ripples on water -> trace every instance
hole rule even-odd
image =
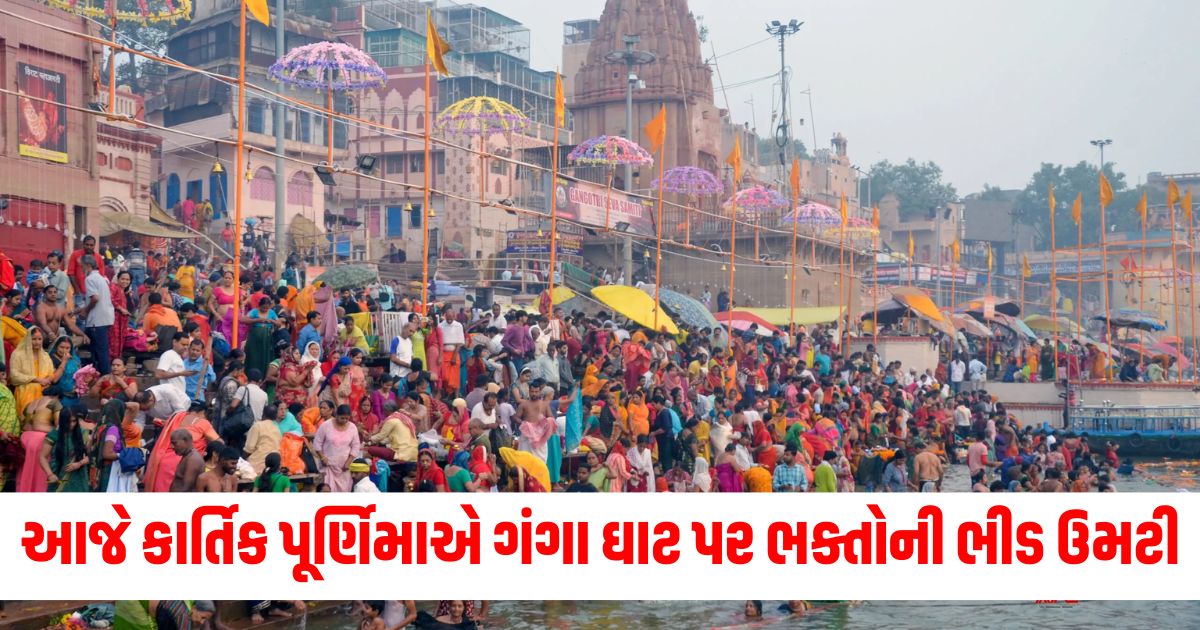
[[[824,629],[876,628],[901,629],[971,628],[1005,629],[1009,628],[1072,629],[1117,628],[1200,628],[1200,601],[1141,602],[1137,601],[1100,601],[1065,604],[1040,604],[1032,602],[867,602],[849,607],[834,607],[799,618],[781,616],[775,611],[781,602],[764,602],[765,621],[747,625],[741,614],[743,601],[701,601],[567,602],[509,601],[492,604],[487,627],[517,630],[583,630],[753,628],[780,630],[791,628]],[[1193,490],[1200,476],[1200,461],[1176,461],[1154,459],[1137,462],[1134,475],[1117,478],[1119,492],[1168,492]],[[308,621],[307,630],[357,630],[357,623],[342,615]],[[950,468],[945,487],[953,491],[965,491],[969,486],[964,466]],[[433,603],[421,603],[420,608],[433,611]]]

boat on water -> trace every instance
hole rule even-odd
[[[1118,405],[1107,403],[1099,405],[1086,405],[1074,406],[1069,409],[1069,429],[1077,434],[1087,434],[1094,450],[1102,446],[1101,441],[1111,441],[1120,446],[1120,456],[1145,456],[1200,457],[1200,405]]]

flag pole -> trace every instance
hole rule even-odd
[[[1023,267],[1020,274],[1019,283],[1019,299],[1021,312],[1025,314],[1025,272]]]
[[[1190,323],[1190,334],[1193,352],[1192,357],[1193,383],[1200,382],[1196,364],[1197,356],[1196,322],[1195,285],[1195,265],[1194,226],[1192,214],[1192,193],[1190,189],[1184,199],[1184,212],[1188,225],[1188,240],[1189,274],[1188,284]]]
[[[1078,331],[1081,335],[1084,330],[1083,326],[1082,311],[1082,297],[1084,281],[1082,262],[1082,219],[1074,210],[1073,205],[1073,213],[1077,226],[1077,287],[1076,314]],[[1082,363],[1079,367],[1080,381],[1083,382],[1084,367]],[[1081,192],[1074,203],[1081,205]]]
[[[431,200],[430,184],[431,142],[431,130],[432,118],[430,89],[431,91],[431,60],[427,58],[424,65],[424,106],[425,110],[424,147],[425,168],[423,170],[423,178],[422,231],[422,268],[421,313],[428,314],[429,260],[429,208]]]
[[[1054,368],[1053,373],[1057,382],[1057,375],[1059,356],[1058,350],[1057,299],[1057,261],[1056,256],[1057,244],[1056,240],[1055,209],[1057,203],[1053,193],[1053,188],[1051,185],[1049,204],[1050,234],[1051,269],[1050,268],[1049,312],[1052,322],[1052,329],[1054,337],[1052,341]],[[1024,304],[1022,304],[1022,312],[1024,313]],[[1021,277],[1024,279],[1024,272]],[[1027,257],[1025,261],[1027,266]]]
[[[873,316],[873,343],[875,346],[875,352],[878,353],[878,336],[879,332],[878,315],[879,294],[878,291],[879,286],[878,269],[879,233],[878,222],[876,219],[874,227],[875,230],[872,236],[872,249],[873,271],[874,276],[873,281],[873,295],[872,300]]]
[[[795,343],[795,320],[797,271],[798,223],[798,210],[799,190],[797,178],[793,177],[791,183],[791,207],[793,223],[791,248],[791,271],[789,277],[789,326],[790,342]],[[798,159],[794,159],[792,167],[793,173],[798,174]]]
[[[659,166],[656,233],[655,302],[654,325],[655,332],[659,332],[659,314],[662,310],[661,299],[662,236],[664,197],[665,145],[665,136],[659,148]],[[663,120],[665,125],[665,108],[662,112],[664,116]]]
[[[1180,340],[1176,358],[1179,364],[1177,370],[1177,383],[1183,383],[1183,364],[1182,360],[1183,350],[1182,338],[1180,334],[1182,330],[1182,323],[1180,316],[1178,293],[1179,275],[1178,270],[1177,251],[1175,235],[1175,206],[1173,200],[1169,200],[1169,237],[1171,241],[1171,249],[1172,297],[1176,337]],[[1194,311],[1191,316],[1194,318]]]
[[[1144,190],[1142,200],[1139,206],[1141,223],[1140,261],[1137,275],[1139,287],[1139,299],[1138,306],[1139,310],[1145,310],[1145,290],[1147,219],[1148,208],[1147,207],[1147,194]],[[1145,347],[1145,331],[1139,330],[1139,345]],[[1161,275],[1160,277],[1160,289],[1161,287]],[[1161,289],[1159,293],[1161,299]]]
[[[245,72],[246,68],[247,10],[246,2],[242,0],[239,4],[239,63],[237,88],[238,92],[236,121],[237,127],[236,146],[235,211],[235,220],[233,232],[234,262],[233,268],[234,280],[234,291],[232,322],[232,348],[239,348],[239,320],[241,305],[240,269],[241,265],[241,232],[243,220],[243,195],[245,163],[245,146],[244,142],[245,126]],[[275,177],[282,177],[283,173],[276,173]]]
[[[109,49],[108,98],[108,107],[107,114],[111,117],[116,115],[115,106],[116,56],[118,46],[117,25],[117,19],[115,13],[115,1],[114,3],[114,13],[110,18],[110,30],[112,45]]]
[[[550,232],[549,251],[548,294],[550,305],[548,315],[553,316],[555,277],[557,259],[558,213],[556,192],[559,163],[559,129],[560,125],[558,96],[559,92],[557,87],[562,79],[556,70],[556,102],[555,113],[553,117],[554,126],[553,131],[550,207]]]
[[[1105,312],[1105,342],[1110,348],[1114,347],[1114,341],[1112,337],[1108,263],[1107,256],[1105,209],[1106,205],[1103,200],[1104,194],[1101,190],[1100,211],[1100,238],[1102,265],[1102,272],[1101,276],[1104,312]],[[1113,367],[1111,357],[1105,356],[1106,377],[1111,380]],[[1102,169],[1100,175],[1102,182],[1104,177]]]

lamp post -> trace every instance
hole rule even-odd
[[[780,151],[780,162],[781,166],[788,164],[788,153],[792,150],[790,118],[790,113],[788,101],[789,93],[789,84],[785,52],[786,37],[796,34],[803,23],[795,19],[791,19],[787,24],[775,19],[766,25],[766,32],[779,40],[780,66],[780,121],[775,130],[775,142]]]
[[[1110,289],[1108,269],[1107,242],[1107,228],[1104,210],[1106,205],[1101,201],[1100,206],[1100,238],[1102,265],[1102,285],[1103,305],[1106,321],[1105,330],[1106,334],[1104,341],[1109,344],[1113,343],[1112,336],[1110,302]],[[1104,149],[1114,142],[1110,139],[1096,139],[1089,142],[1099,148],[1100,154],[1099,174],[1103,176],[1105,162],[1104,157]],[[1111,364],[1108,373],[1111,379]]]
[[[658,58],[652,52],[635,50],[635,45],[640,43],[640,35],[627,35],[623,37],[624,49],[610,52],[605,55],[605,60],[611,63],[624,63],[626,67],[626,105],[625,136],[632,141],[634,135],[633,118],[633,103],[632,96],[634,87],[640,82],[635,70],[639,66],[652,63]],[[632,283],[632,240],[631,236],[624,236],[624,274],[628,282]],[[624,189],[627,193],[632,190],[632,164],[626,164],[624,171]]]

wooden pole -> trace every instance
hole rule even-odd
[[[1190,207],[1190,197],[1191,193],[1190,189],[1185,202],[1185,212],[1188,223],[1188,242],[1189,276],[1188,281],[1190,333],[1192,349],[1192,357],[1193,383],[1200,382],[1196,363],[1197,359],[1196,318],[1197,313],[1195,299],[1195,246],[1194,223]]]
[[[664,188],[663,184],[665,167],[665,138],[659,150],[659,166],[656,232],[655,300],[654,325],[655,332],[659,332],[659,314],[662,309],[660,296],[661,282],[663,213],[664,201]]]
[[[1084,279],[1082,264],[1082,220],[1077,221],[1077,288],[1076,313],[1076,321],[1079,333],[1082,334],[1084,330],[1083,326],[1082,311],[1082,298]],[[1080,379],[1082,383],[1084,370],[1082,363],[1080,366]]]
[[[431,198],[430,183],[431,159],[431,128],[433,115],[431,109],[431,73],[430,60],[426,58],[424,72],[424,106],[425,110],[424,147],[423,193],[422,218],[422,283],[420,312],[424,314],[428,313],[429,259],[429,223]]]
[[[1183,383],[1183,363],[1181,359],[1183,354],[1182,331],[1182,322],[1180,318],[1180,312],[1178,294],[1179,277],[1175,233],[1175,208],[1173,202],[1169,207],[1169,232],[1171,243],[1171,283],[1176,337],[1180,340],[1177,350],[1177,383]],[[1191,316],[1194,318],[1194,311]]]
[[[1145,295],[1146,247],[1147,217],[1144,213],[1141,218],[1141,231],[1140,254],[1137,277],[1139,286],[1139,296],[1138,309],[1145,311]],[[1139,345],[1145,347],[1145,331],[1139,330]],[[1160,288],[1162,281],[1160,275]],[[1161,290],[1159,294],[1161,296]]]
[[[732,195],[730,202],[731,208],[731,237],[730,248],[729,279],[728,332],[728,353],[731,361],[733,354],[733,315],[735,299],[735,281],[736,229],[737,223],[736,219],[737,207],[736,198],[738,181],[735,173]]]
[[[109,49],[108,98],[108,103],[107,112],[109,116],[115,116],[115,91],[116,71],[117,35],[117,19],[115,15],[115,1],[114,3],[114,15],[111,16],[110,23],[110,30],[112,45]]]
[[[231,348],[239,347],[239,321],[241,305],[240,271],[241,263],[241,232],[243,220],[243,195],[245,163],[245,96],[246,40],[247,36],[246,21],[247,6],[245,2],[240,2],[239,23],[240,27],[239,46],[238,91],[236,120],[237,124],[236,147],[235,210],[235,220],[233,232],[234,262],[233,270],[234,278],[234,293],[232,323],[232,337]],[[276,173],[275,177],[283,177],[283,173]]]
[[[793,223],[791,249],[791,271],[789,277],[789,333],[791,337],[790,342],[795,344],[795,319],[796,297],[797,269],[798,223],[797,211],[800,191],[797,186],[791,186],[791,206]]]
[[[845,343],[849,330],[849,310],[848,301],[844,295],[846,288],[845,237],[846,227],[845,222],[843,222],[839,238],[839,305],[843,310],[845,314],[843,317],[844,324],[841,334],[841,340],[838,347],[845,356],[847,350]]]
[[[333,150],[334,146],[333,131],[334,124],[333,115],[333,89],[331,83],[327,88],[326,110],[327,124],[327,163],[332,169],[333,163]],[[330,77],[332,77],[332,70],[329,70]]]
[[[1113,346],[1110,300],[1106,234],[1105,203],[1100,202],[1100,238],[1102,266],[1101,280],[1102,284],[1103,304],[1105,315],[1105,342],[1111,349]],[[1112,362],[1110,356],[1105,356],[1105,362],[1107,379],[1112,380]]]
[[[879,333],[878,314],[879,295],[878,291],[880,283],[878,276],[878,265],[879,233],[878,226],[875,226],[875,230],[872,236],[872,248],[873,270],[874,277],[873,282],[873,341],[876,353],[878,353],[878,337]]]
[[[548,286],[550,306],[549,316],[553,316],[553,308],[555,281],[554,281],[557,259],[557,227],[558,219],[557,196],[557,182],[559,162],[559,132],[558,115],[556,111],[554,118],[551,179],[550,212],[551,223],[550,228]]]

